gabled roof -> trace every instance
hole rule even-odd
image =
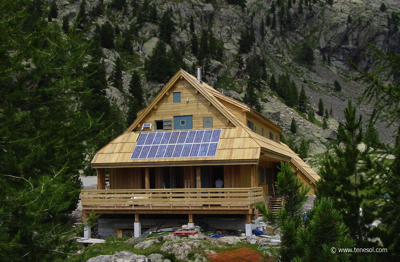
[[[295,153],[286,145],[282,143],[273,141],[254,132],[249,128],[243,122],[236,118],[232,112],[220,102],[220,99],[241,108],[245,112],[249,112],[267,121],[275,126],[280,131],[280,127],[246,105],[236,100],[223,95],[203,82],[199,83],[196,78],[185,71],[180,69],[150,103],[145,109],[141,110],[133,124],[121,135],[112,141],[107,145],[98,151],[92,161],[92,167],[96,168],[160,166],[166,165],[170,166],[197,165],[252,164],[257,164],[262,153],[277,161],[289,161],[314,184],[319,178],[318,174],[313,170]],[[235,126],[234,128],[222,128],[220,140],[215,157],[197,157],[175,158],[151,159],[131,159],[132,152],[134,151],[140,132],[132,132],[153,109],[170,89],[179,79],[185,79]]]

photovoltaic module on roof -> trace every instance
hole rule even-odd
[[[207,130],[178,131],[158,132],[151,132],[141,133],[138,138],[136,146],[132,154],[131,159],[146,159],[169,158],[203,157],[214,157],[216,153],[221,133],[221,129],[211,129]]]

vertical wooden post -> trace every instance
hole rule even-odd
[[[101,168],[97,169],[97,189],[105,189],[105,170],[104,168]]]
[[[149,167],[146,167],[145,170],[145,189],[150,189],[150,172]]]
[[[257,186],[256,181],[256,175],[257,165],[252,165],[251,168],[251,187],[255,187]]]
[[[140,222],[139,219],[139,214],[137,213],[135,213],[135,222]]]
[[[189,223],[193,223],[193,214],[189,214]]]
[[[251,219],[252,215],[250,214],[246,214],[246,224],[251,224]]]
[[[196,182],[197,188],[201,188],[201,168],[202,167],[198,166],[196,168]]]

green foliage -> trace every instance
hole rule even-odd
[[[194,21],[193,16],[191,16],[190,19],[190,24],[189,28],[191,33],[193,34],[195,32]]]
[[[304,228],[298,229],[297,240],[297,244],[302,248],[302,252],[298,255],[294,261],[350,261],[350,253],[342,252],[332,252],[333,249],[337,250],[337,248],[352,248],[354,245],[354,241],[348,237],[348,229],[343,222],[342,215],[334,207],[333,200],[329,198],[315,199],[315,207],[309,214]]]
[[[333,206],[342,214],[344,222],[349,229],[349,235],[352,239],[357,240],[357,247],[365,247],[369,243],[363,242],[364,236],[371,236],[369,231],[365,225],[372,223],[375,216],[373,213],[375,207],[373,202],[364,201],[372,197],[365,191],[372,188],[374,184],[375,169],[369,157],[370,152],[370,148],[361,151],[359,145],[363,141],[364,135],[362,129],[362,120],[361,115],[357,120],[356,109],[349,100],[348,106],[344,111],[346,122],[344,123],[340,122],[338,132],[338,142],[341,145],[334,145],[335,157],[327,154],[323,162],[320,172],[321,179],[317,182],[317,197],[331,197],[337,199]],[[362,217],[359,213],[362,206]]]
[[[111,77],[113,84],[114,87],[121,91],[122,91],[123,87],[122,76],[122,63],[120,57],[117,57],[117,58],[114,69],[112,73]]]
[[[308,144],[304,138],[303,138],[300,144],[299,151],[299,157],[303,159],[307,158],[309,153],[309,149]]]
[[[273,13],[273,16],[271,25],[271,29],[274,30],[276,27],[276,22],[277,24],[276,19],[275,13]]]
[[[175,23],[171,20],[172,12],[171,10],[167,10],[167,12],[166,10],[161,18],[160,25],[160,39],[164,41],[165,43],[170,44],[171,42],[171,33],[172,35],[175,31]]]
[[[87,55],[88,45],[83,37],[73,28],[68,35],[64,35],[57,23],[46,24],[43,13],[32,20],[29,5],[33,2],[25,0],[0,1],[0,32],[1,36],[0,55],[0,96],[0,148],[0,249],[1,259],[5,261],[53,261],[57,259],[65,260],[68,254],[77,252],[75,235],[79,233],[80,227],[75,227],[68,216],[76,208],[81,187],[78,170],[82,168],[87,150],[88,135],[91,130],[98,125],[97,121],[78,109],[86,76],[82,71],[82,65],[87,63]],[[96,135],[89,139],[97,139]],[[26,22],[32,23],[25,27]],[[42,6],[39,2],[37,8]]]
[[[260,104],[259,103],[255,88],[253,84],[249,83],[243,101],[246,104],[250,107],[254,108],[258,111],[260,112],[262,109]]]
[[[336,79],[334,82],[334,87],[335,91],[340,92],[341,92],[342,88],[340,84]]]
[[[144,105],[143,90],[141,82],[141,78],[138,72],[139,71],[134,71],[131,77],[131,79],[129,85],[129,94],[135,99],[136,99],[139,110],[140,109],[144,108],[145,104]],[[132,120],[131,123],[133,122]]]
[[[352,23],[352,19],[351,15],[348,15],[347,23],[351,24]]]
[[[310,45],[307,41],[304,41],[302,42],[300,50],[297,56],[299,61],[304,63],[308,65],[313,65],[314,63],[314,55],[313,50]]]
[[[49,18],[50,18],[49,20],[50,22],[52,18],[57,18],[58,16],[58,9],[55,1],[52,1],[50,5]]]
[[[265,25],[268,27],[271,25],[271,20],[270,15],[267,14]]]
[[[306,95],[305,90],[303,85],[302,88],[300,92],[299,99],[299,104],[298,108],[300,112],[305,113],[307,112],[308,101],[308,97]]]
[[[104,48],[110,48],[108,49],[114,48],[114,41],[115,37],[114,36],[114,32],[111,23],[108,21],[106,21],[101,27],[101,46]]]
[[[78,23],[78,28],[82,29],[84,25],[87,21],[86,22],[86,18],[87,20],[85,7],[86,3],[86,0],[82,0],[81,5],[80,3],[79,11],[76,18],[76,22]]]
[[[243,53],[248,53],[251,49],[255,41],[255,37],[253,27],[252,29],[252,25],[251,28],[246,28],[241,34],[241,36],[239,40],[239,48],[242,54]]]
[[[325,114],[323,116],[323,121],[322,128],[324,129],[328,129],[329,125],[328,127],[328,122],[329,116],[328,111],[326,108]]]
[[[322,100],[320,97],[318,105],[318,109],[317,114],[321,116],[323,116],[324,112],[324,105]]]
[[[383,2],[380,7],[380,11],[382,12],[386,12],[387,8],[385,4]]]
[[[298,8],[298,13],[299,15],[303,14],[303,10],[302,1],[300,1]]]
[[[326,3],[331,6],[333,5],[333,0],[326,0]]]
[[[246,6],[246,0],[227,0],[228,4],[233,5],[239,5],[243,10]]]
[[[193,55],[197,56],[199,47],[198,38],[196,34],[192,34],[191,41],[191,50],[193,54]]]
[[[65,34],[67,34],[69,31],[69,23],[68,16],[64,16],[63,18],[62,29]]]
[[[291,133],[293,133],[293,134],[297,133],[297,126],[296,122],[294,118],[292,118],[290,129]]]
[[[127,7],[127,5],[126,0],[113,0],[111,4],[111,7],[115,9],[120,11]]]

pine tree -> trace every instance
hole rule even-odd
[[[308,145],[305,139],[303,138],[300,144],[299,151],[299,157],[303,159],[307,158],[308,156],[309,150]]]
[[[329,114],[332,118],[333,116],[333,111],[332,106],[331,106]]]
[[[203,29],[202,35],[200,41],[200,48],[198,53],[197,60],[198,60],[200,64],[204,62],[202,61],[207,57],[209,53],[208,40],[208,33],[206,29]]]
[[[193,55],[197,56],[199,47],[197,35],[196,34],[192,34],[191,43],[191,48]]]
[[[66,35],[69,31],[69,23],[68,16],[64,16],[63,19],[62,29]]]
[[[271,24],[271,20],[270,15],[267,15],[265,24],[268,28]]]
[[[156,45],[151,54],[145,61],[145,66],[144,64],[147,79],[156,81],[161,82],[165,81],[171,77],[174,72],[171,72],[171,61],[169,58],[166,48],[166,43],[161,40],[159,40]]]
[[[339,200],[334,203],[334,207],[341,212],[344,222],[349,228],[349,235],[358,242],[357,246],[363,245],[363,235],[368,235],[368,231],[365,225],[372,222],[374,218],[373,211],[370,204],[364,201],[369,198],[368,195],[360,190],[371,188],[374,180],[366,178],[368,174],[360,175],[373,166],[363,168],[362,163],[371,163],[368,150],[360,151],[359,145],[363,140],[364,135],[362,129],[362,119],[361,115],[357,120],[356,109],[353,105],[349,100],[348,106],[344,111],[346,123],[339,123],[338,140],[341,146],[334,145],[335,156],[331,155],[326,155],[320,173],[321,179],[317,185],[317,197],[333,197]],[[360,210],[361,206],[364,214],[360,217]]]
[[[270,88],[272,91],[276,91],[277,89],[277,84],[274,74],[272,74],[270,81]]]
[[[297,235],[297,244],[302,247],[302,252],[298,253],[293,261],[350,261],[350,253],[340,252],[331,252],[338,247],[351,249],[355,244],[353,240],[348,237],[348,227],[344,224],[342,216],[339,211],[335,209],[333,200],[329,198],[315,199],[315,208],[307,215],[307,219],[304,228],[300,228]]]
[[[300,53],[299,51],[298,57],[300,61],[305,63],[309,65],[313,65],[314,61],[314,53],[312,49],[308,43],[309,42],[303,41],[303,42],[301,46]]]
[[[274,14],[276,10],[275,1],[272,1],[270,12],[273,14]]]
[[[329,125],[328,127],[328,121],[329,117],[328,110],[326,110],[324,115],[323,116],[323,123],[322,125],[323,129],[328,129]]]
[[[306,113],[307,112],[308,98],[306,95],[304,88],[304,86],[302,86],[302,88],[300,92],[299,99],[299,109],[302,113]]]
[[[322,100],[320,97],[318,105],[318,109],[317,114],[321,116],[323,116],[324,112],[324,105]]]
[[[119,90],[122,91],[123,89],[122,72],[122,63],[120,57],[117,57],[114,69],[112,73],[112,77],[113,86]]]
[[[110,48],[108,49],[114,48],[114,34],[113,29],[109,21],[106,21],[101,27],[101,46],[104,48]]]
[[[131,78],[129,85],[129,93],[135,100],[136,98],[138,108],[140,109],[144,108],[144,104],[143,91],[141,82],[141,78],[138,72],[136,71],[134,71]],[[130,122],[131,123],[134,121]]]
[[[271,25],[271,29],[274,30],[276,27],[276,19],[275,14],[274,12]]]
[[[288,9],[292,8],[292,4],[291,0],[288,0]]]
[[[82,1],[80,5],[78,14],[76,20],[78,24],[78,27],[82,29],[84,24],[86,23],[86,13],[85,15],[86,9],[85,11],[86,0],[82,0]]]
[[[290,129],[291,133],[293,133],[293,134],[297,133],[297,126],[296,122],[294,118],[292,118]]]
[[[171,20],[172,13],[170,10],[166,10],[168,11],[165,11],[161,19],[160,24],[160,39],[164,41],[165,43],[170,44],[171,42],[171,36],[175,31],[175,23]]]
[[[340,83],[336,80],[334,82],[335,91],[340,92],[341,92],[342,87],[341,87]]]
[[[303,14],[303,10],[302,1],[300,1],[298,8],[298,13],[299,15]]]
[[[385,4],[383,2],[380,7],[380,11],[382,12],[386,12],[387,8]]]
[[[98,125],[96,119],[90,119],[86,113],[78,110],[81,92],[84,88],[85,76],[82,72],[82,65],[87,63],[87,41],[74,31],[66,35],[62,33],[61,27],[54,23],[49,26],[42,15],[36,18],[37,23],[25,26],[32,14],[27,7],[33,2],[26,0],[0,1],[0,33],[1,37],[0,54],[0,109],[0,189],[0,252],[2,261],[62,261],[79,249],[75,238],[81,228],[72,223],[69,215],[77,206],[81,186],[79,171],[85,163],[84,157],[88,152],[88,132]],[[19,50],[17,55],[9,50]],[[98,134],[89,138],[97,139]]]
[[[352,20],[351,15],[348,15],[347,23],[351,24],[352,22]]]
[[[262,40],[264,40],[265,36],[264,20],[261,21],[260,30],[260,35]]]
[[[195,31],[194,23],[193,16],[191,16],[190,19],[190,24],[189,29],[190,27],[190,32],[193,34]]]
[[[50,17],[53,18],[57,18],[58,16],[58,9],[55,1],[52,1],[50,6],[49,19]],[[50,19],[49,21],[51,21]]]
[[[249,106],[249,107],[254,108],[258,111],[260,112],[262,110],[261,106],[258,101],[258,99],[254,86],[251,84],[249,84],[243,100],[243,102]]]
[[[326,3],[332,6],[333,4],[333,0],[326,0]]]

